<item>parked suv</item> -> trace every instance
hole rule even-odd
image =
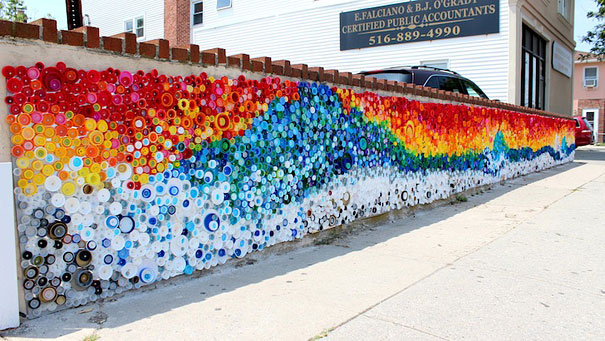
[[[592,144],[594,141],[593,127],[591,125],[584,117],[580,116],[575,116],[574,119],[576,123],[575,134],[575,145],[580,146]]]
[[[475,83],[453,71],[434,67],[424,66],[413,66],[409,67],[391,68],[382,70],[368,71],[361,72],[360,74],[371,76],[381,79],[393,80],[400,82],[411,83],[439,89],[449,91],[465,94],[476,97],[488,98],[485,94]]]

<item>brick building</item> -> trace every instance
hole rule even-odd
[[[605,61],[599,61],[592,56],[584,60],[579,55],[588,53],[579,51],[575,53],[574,66],[574,82],[573,105],[574,116],[580,116],[584,117],[593,125],[596,142],[605,142],[605,84],[601,84],[600,79],[600,73],[605,71]]]

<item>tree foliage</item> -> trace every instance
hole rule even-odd
[[[25,12],[26,12],[27,7],[24,5],[23,0],[0,0],[0,19],[22,22],[27,22],[28,18]]]
[[[581,55],[582,59],[586,59],[590,57],[595,57],[599,60],[605,59],[605,23],[603,22],[605,19],[605,0],[595,0],[597,4],[598,8],[596,11],[589,11],[587,14],[587,18],[591,19],[595,19],[598,23],[592,31],[587,32],[586,36],[583,37],[583,42],[587,42],[591,45],[590,54],[585,55]]]

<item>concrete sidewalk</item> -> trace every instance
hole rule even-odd
[[[19,329],[2,333],[3,337],[10,340],[55,338],[81,340],[93,335],[104,340],[166,339],[271,339],[304,340],[315,337],[336,339],[603,339],[605,325],[605,148],[588,147],[577,151],[576,162],[494,186],[486,193],[470,197],[468,201],[419,211],[376,226],[370,225],[353,234],[327,235],[325,244],[257,257],[244,266],[221,269],[161,285],[157,289],[127,294],[120,299],[64,311],[23,323]]]

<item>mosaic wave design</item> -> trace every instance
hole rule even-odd
[[[406,206],[427,203],[479,185],[488,184],[571,160],[575,149],[573,121],[478,107],[412,101],[401,97],[388,97],[314,84],[269,78],[258,80],[209,77],[204,73],[187,77],[159,75],[157,71],[75,70],[61,63],[49,68],[40,63],[28,68],[7,66],[2,69],[11,96],[4,98],[11,111],[5,118],[10,127],[23,272],[30,317],[63,305],[73,306],[183,273],[212,266],[280,242],[296,239],[315,231]]]

